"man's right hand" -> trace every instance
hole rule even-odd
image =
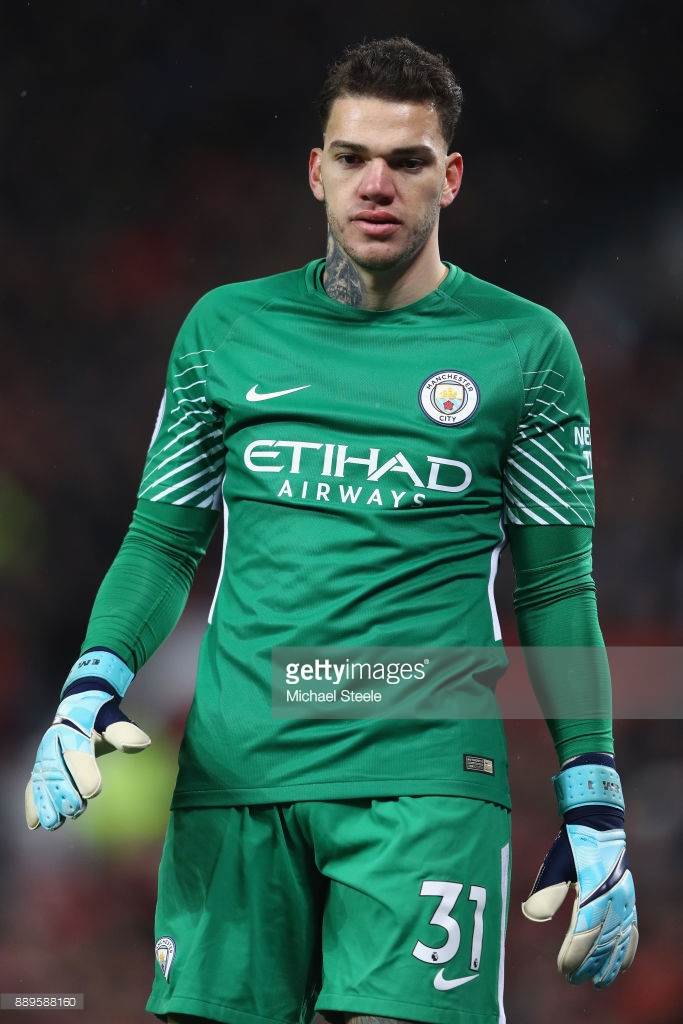
[[[89,652],[75,667],[67,680],[54,721],[41,740],[25,794],[26,823],[31,831],[40,826],[52,832],[60,827],[68,817],[76,818],[85,810],[88,800],[100,793],[102,781],[95,757],[115,749],[128,753],[138,752],[150,744],[150,738],[120,710],[119,703],[133,675],[118,658],[109,652]],[[88,674],[93,666],[107,669],[106,678]]]

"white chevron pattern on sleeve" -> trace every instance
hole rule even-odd
[[[582,465],[572,436],[578,417],[571,413],[572,395],[567,395],[564,377],[556,369],[524,372],[524,412],[504,469],[505,522],[517,525],[592,525],[594,518],[593,489],[584,482],[592,479],[592,474],[581,474]]]
[[[172,365],[168,383],[165,393],[167,400],[162,422],[150,448],[138,495],[152,501],[167,501],[175,505],[187,505],[205,508],[216,507],[216,495],[220,492],[224,473],[225,451],[221,439],[223,431],[220,414],[207,401],[206,390],[208,359],[214,349],[198,349],[178,357]],[[183,365],[190,358],[190,365]]]

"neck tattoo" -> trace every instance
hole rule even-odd
[[[323,282],[326,293],[331,297],[339,301],[352,306],[361,306],[363,297],[361,281],[358,273],[334,238],[332,232],[328,230],[326,259]]]

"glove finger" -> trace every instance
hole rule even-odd
[[[637,924],[634,924],[631,930],[630,940],[624,958],[621,969],[622,972],[628,969],[631,965],[635,957],[639,940],[639,933]]]
[[[33,794],[33,781],[29,778],[25,791],[25,813],[27,826],[30,830],[34,830],[39,827],[40,821]]]
[[[630,927],[625,930],[617,943],[612,947],[611,954],[602,968],[594,977],[594,984],[597,989],[604,989],[611,985],[617,977],[620,972],[622,966],[625,953],[630,943],[631,928]]]
[[[576,873],[573,855],[566,829],[564,825],[557,835],[543,861],[528,897],[522,905],[523,915],[533,921],[542,922],[550,920],[565,900],[571,884],[576,882]]]
[[[603,959],[604,963],[598,971],[594,971],[594,983],[597,988],[606,988],[616,979],[619,973],[630,965],[635,955],[638,941],[637,919],[634,905],[629,903],[629,897],[632,893],[632,886],[622,886],[615,894],[615,901],[611,905],[599,944],[604,947]],[[616,916],[617,924],[608,929]],[[624,903],[620,905],[619,896],[624,896]],[[626,889],[625,894],[619,890]]]
[[[610,899],[601,941],[606,940],[609,954],[606,965],[594,980],[595,986],[601,988],[606,987],[614,981],[622,969],[627,954],[631,953],[631,942],[633,929],[636,928],[636,944],[637,942],[637,916],[635,904],[635,889],[631,872],[627,868],[618,883],[610,893]],[[635,947],[631,956],[631,961],[635,953]]]
[[[58,728],[51,740],[53,757],[44,756],[40,764],[40,777],[46,786],[53,805],[58,814],[68,817],[78,817],[85,809],[83,797],[89,796],[89,780],[87,773],[82,781],[78,774],[74,775],[72,771],[74,764],[80,766],[87,757],[94,764],[91,741],[72,729]],[[85,783],[82,792],[79,787],[81,781]],[[39,773],[34,769],[34,776]]]
[[[527,919],[538,922],[544,922],[551,919],[564,901],[571,886],[571,882],[559,882],[532,893],[521,905],[522,912]]]
[[[65,817],[76,817],[83,811],[84,807],[82,796],[73,783],[66,767],[43,772],[43,779],[53,805],[57,813]]]
[[[38,816],[39,824],[45,829],[49,831],[53,831],[59,828],[63,824],[65,819],[62,815],[58,813],[51,798],[48,787],[44,781],[39,777],[33,776],[30,784],[32,788],[33,803]]]
[[[602,926],[598,925],[591,929],[574,935],[571,929],[566,936],[558,955],[557,964],[559,970],[571,984],[580,984],[594,977],[596,970],[595,962],[588,962],[599,938]]]
[[[79,797],[73,810],[68,812],[70,816],[76,817],[86,809],[79,798],[89,799],[99,794],[102,787],[102,781],[95,757],[91,753],[81,750],[66,749],[62,751],[62,756],[75,788],[76,792],[70,795]]]
[[[566,979],[574,985],[586,980],[585,976],[577,977],[577,973],[584,964],[597,942],[603,927],[602,921],[592,928],[577,933],[575,929],[580,908],[580,903],[577,884],[574,888],[577,894],[573,903],[570,923],[557,957],[557,965],[558,969]]]
[[[133,722],[125,717],[120,720],[112,723],[103,730],[102,736],[105,741],[116,749],[128,753],[139,752],[151,744],[151,738]]]
[[[570,929],[563,945],[563,972],[572,985],[592,980],[597,988],[606,988],[616,979],[630,945],[631,931],[636,921],[632,876],[628,870],[614,889],[593,904],[588,919],[592,925],[576,932],[576,919],[573,913]],[[579,911],[579,922],[586,921],[586,907]]]

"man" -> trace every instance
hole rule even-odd
[[[607,985],[634,959],[637,937],[632,877],[626,866],[623,801],[613,755],[609,675],[597,619],[591,568],[593,501],[587,404],[580,364],[567,329],[551,312],[472,276],[439,258],[438,219],[458,194],[464,161],[451,147],[462,91],[445,61],[402,38],[366,43],[347,52],[328,74],[320,103],[325,145],[310,152],[309,177],[314,197],[325,204],[330,233],[327,258],[274,277],[220,287],[199,300],[179,332],[130,530],[98,593],[79,660],[67,678],[55,722],[42,741],[27,792],[27,824],[53,829],[82,812],[101,786],[92,741],[134,752],[150,741],[118,708],[134,674],[176,623],[222,505],[225,529],[221,570],[200,655],[196,692],[180,751],[179,772],[159,874],[155,978],[148,1008],[163,1020],[194,1018],[238,1024],[309,1021],[316,1010],[339,1021],[503,1022],[503,955],[510,873],[509,797],[503,731],[494,713],[493,684],[506,665],[492,589],[500,550],[509,538],[517,577],[515,597],[521,638],[532,649],[528,667],[555,742],[561,768],[554,780],[563,824],[523,908],[534,921],[550,919],[574,883],[578,900],[557,964],[569,981]],[[455,692],[472,698],[482,714],[420,717],[275,718],[271,704],[271,660],[281,648],[463,648],[449,679]],[[593,652],[581,673],[569,657],[547,661],[539,653],[559,645]],[[426,674],[420,696],[445,681]]]

